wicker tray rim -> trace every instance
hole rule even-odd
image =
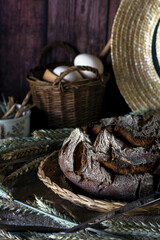
[[[43,160],[39,166],[38,171],[38,176],[41,181],[49,188],[55,193],[59,195],[62,198],[68,200],[73,203],[79,206],[84,207],[90,210],[98,211],[99,212],[105,212],[113,210],[122,206],[124,206],[125,203],[113,201],[107,201],[103,200],[95,199],[79,194],[74,193],[71,191],[65,188],[61,187],[50,179],[46,174],[43,168],[47,163],[47,162],[52,156],[57,162],[58,155],[58,151],[54,151],[54,152]]]

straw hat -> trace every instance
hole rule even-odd
[[[132,110],[137,110],[143,108],[160,108],[160,0],[133,0],[135,1],[122,0],[116,15],[115,18],[112,29],[111,44],[111,53],[113,68],[117,84],[121,93]]]

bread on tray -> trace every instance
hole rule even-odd
[[[60,151],[59,156],[59,163],[60,167],[67,179],[76,185],[89,193],[110,199],[130,201],[150,194],[159,189],[159,176],[160,172],[159,168],[160,156],[160,120],[152,116],[146,119],[141,115],[128,115],[123,116],[103,119],[97,123],[94,123],[82,128],[77,128],[73,130],[68,138],[66,138]]]

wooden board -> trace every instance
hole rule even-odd
[[[46,44],[46,28],[47,10],[46,12],[47,5],[47,1],[31,0],[27,0],[23,1],[19,0],[6,0],[4,1],[0,1],[0,30],[1,34],[0,39],[0,64],[1,68],[0,75],[0,92],[6,93],[4,94],[8,96],[13,95],[16,99],[21,100],[25,95],[29,88],[28,83],[25,78],[29,69],[37,64],[37,60],[40,49]]]
[[[56,209],[79,222],[82,222],[91,219],[101,213],[94,211],[88,210],[84,207],[80,207],[72,203],[67,200],[61,198],[56,194],[48,188],[38,179],[36,171],[32,171],[26,175],[20,177],[10,186],[10,190],[12,193],[15,199],[24,202],[27,200],[33,201],[35,195],[40,198],[41,196],[45,200],[49,200]],[[0,210],[0,229],[4,229],[7,231],[17,232],[21,233],[29,231],[46,232],[54,232],[62,230],[62,225],[58,224],[52,219],[46,216],[42,215],[38,215],[34,213],[31,214],[27,213],[17,213],[14,211],[8,211]],[[116,216],[112,218],[112,220],[119,221],[138,221],[136,222],[142,221],[147,223],[150,222],[156,222],[160,224],[160,215],[135,215],[137,216],[119,215],[121,216]]]
[[[107,26],[108,0],[101,1],[93,0],[85,1],[81,0],[79,1],[57,0],[53,1],[51,0],[49,1],[48,24],[48,42],[57,40],[64,41],[68,42],[77,48],[80,53],[84,52],[93,54],[98,55],[105,44],[106,30]]]

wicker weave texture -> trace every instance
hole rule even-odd
[[[109,78],[109,75],[104,78],[98,74],[97,70],[93,68],[84,66],[72,66],[64,72],[61,76],[56,79],[54,84],[42,81],[32,76],[28,76],[27,79],[30,85],[33,101],[40,111],[41,110],[45,117],[46,121],[48,127],[53,128],[75,127],[85,125],[91,122],[98,120],[101,112],[102,105],[106,84]],[[79,70],[91,71],[95,73],[96,75],[95,79],[80,79],[76,81],[72,82],[68,82],[63,79],[64,76],[69,73],[75,71],[81,71]]]

